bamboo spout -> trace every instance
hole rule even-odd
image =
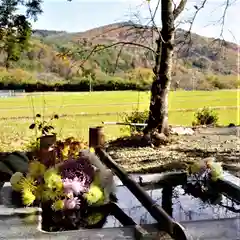
[[[151,215],[157,222],[160,229],[165,231],[169,234],[175,239],[183,240],[187,240],[188,239],[185,232],[183,227],[178,223],[173,220],[151,197],[141,188],[139,184],[134,181],[124,170],[120,168],[117,164],[104,150],[100,148],[96,148],[95,150],[97,155],[100,157],[101,161],[117,175],[123,183],[132,193],[142,204],[148,211]]]

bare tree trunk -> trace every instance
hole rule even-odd
[[[154,69],[155,77],[152,86],[151,91],[150,114],[149,112],[148,126],[144,130],[145,134],[153,130],[158,129],[158,131],[167,135],[169,131],[168,126],[168,93],[170,88],[171,78],[172,63],[173,49],[174,25],[174,18],[171,0],[164,0],[161,4],[162,26],[161,35],[157,41],[157,53],[160,48],[161,52],[160,62],[156,55],[156,64]]]
[[[9,70],[10,66],[10,57],[8,53],[7,52],[7,56],[5,60],[5,66],[6,70]]]

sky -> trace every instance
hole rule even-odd
[[[32,23],[33,29],[61,30],[69,32],[80,32],[104,25],[122,21],[126,21],[130,20],[137,21],[143,24],[147,23],[150,16],[148,5],[146,0],[107,0],[103,1],[99,0],[73,0],[70,2],[66,0],[44,0],[43,7],[43,14],[39,16],[38,20]],[[207,0],[206,6],[200,11],[195,20],[193,26],[192,31],[201,35],[218,38],[221,37],[221,26],[220,22],[223,15],[225,5],[224,4],[225,0]],[[229,0],[233,4],[228,8],[225,20],[223,35],[224,39],[233,42],[240,43],[240,33],[239,29],[240,19],[240,0]],[[189,0],[186,8],[177,21],[178,27],[185,29],[189,29],[189,24],[185,22],[192,18],[195,11],[194,5],[200,6],[202,0]],[[157,12],[155,20],[156,24],[160,26],[161,22],[161,15]],[[158,0],[150,0],[151,9],[154,11],[157,1]],[[181,0],[175,0],[176,4]]]

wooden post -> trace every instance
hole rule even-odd
[[[162,190],[162,207],[169,215],[170,216],[172,217],[173,215],[172,200],[173,192],[173,188],[170,186],[165,186]]]
[[[53,135],[48,135],[40,137],[40,149],[45,149],[43,148],[48,149],[50,147],[52,147],[56,142],[56,134],[51,134]]]
[[[105,143],[105,138],[103,130],[103,127],[95,127],[93,128],[89,128],[89,147],[96,148],[101,147],[99,148],[103,148]]]

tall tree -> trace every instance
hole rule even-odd
[[[173,54],[175,47],[174,41],[175,31],[175,21],[185,8],[189,0],[180,0],[176,1],[172,0],[158,0],[156,10],[155,8],[154,14],[151,14],[152,19],[151,20],[156,29],[155,21],[156,11],[159,5],[161,6],[161,21],[162,25],[157,38],[156,43],[155,66],[153,69],[155,76],[152,84],[151,91],[151,98],[150,102],[148,124],[144,131],[145,135],[146,134],[156,129],[160,132],[168,135],[169,131],[168,120],[168,93],[170,88],[172,72],[172,66]],[[200,11],[204,8],[206,4],[211,2],[211,0],[200,0],[193,6],[194,12],[192,18],[188,21],[189,25],[189,30],[185,33],[185,37],[183,40],[183,45],[187,45],[187,49],[191,48],[190,47],[191,41],[191,33],[192,27],[196,18]],[[221,0],[219,4],[222,4],[223,12],[219,24],[221,27],[220,38],[221,36],[222,40],[220,40],[220,46],[224,43],[223,30],[225,23],[228,8],[238,0]],[[147,0],[150,2],[151,0]]]
[[[6,68],[9,68],[12,61],[18,61],[20,57],[22,52],[28,47],[28,43],[31,35],[31,25],[28,20],[33,17],[36,21],[38,14],[42,13],[41,6],[41,0],[21,1],[23,0],[2,0],[0,3],[0,51],[5,57],[4,63]],[[20,6],[25,6],[26,10],[25,14],[16,14]]]
[[[148,124],[144,131],[145,134],[153,130],[158,129],[159,132],[164,133],[168,136],[168,94],[170,87],[171,82],[172,64],[172,60],[174,47],[173,43],[175,28],[174,22],[179,15],[184,9],[184,8],[188,0],[182,0],[177,7],[173,9],[173,0],[161,0],[161,18],[162,26],[161,31],[159,31],[158,37],[156,41],[156,53],[155,66],[153,70],[155,77],[152,84],[151,91],[151,100],[150,102]]]

